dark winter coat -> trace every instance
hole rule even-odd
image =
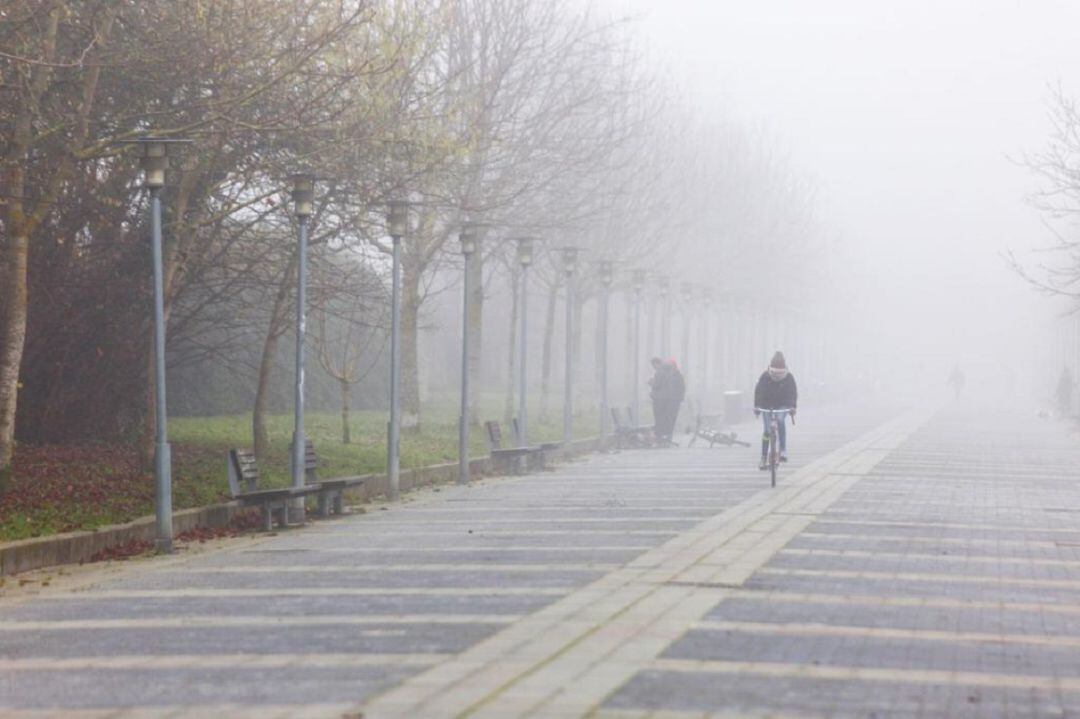
[[[770,377],[769,372],[765,371],[758,380],[755,390],[754,407],[768,409],[796,408],[798,395],[796,381],[789,371],[782,380],[775,380]]]
[[[677,402],[681,402],[685,395],[685,380],[677,368],[666,363],[658,369],[653,377],[650,395],[653,400],[660,401],[668,400]]]

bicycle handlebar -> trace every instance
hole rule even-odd
[[[783,414],[787,414],[791,417],[793,426],[795,423],[795,408],[786,408],[768,409],[755,407],[754,411],[758,413]]]

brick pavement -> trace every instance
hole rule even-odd
[[[947,408],[928,422],[929,413],[834,408],[806,415],[792,436],[794,456],[775,491],[753,466],[753,450],[694,448],[598,455],[550,473],[424,493],[412,502],[271,537],[230,542],[222,549],[185,557],[136,562],[31,594],[8,590],[0,608],[0,715],[29,717],[320,716],[512,716],[685,717],[716,716],[1066,716],[1080,708],[1080,578],[1075,571],[1080,540],[1079,444],[1058,425]]]

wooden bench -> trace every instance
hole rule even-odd
[[[288,506],[293,500],[301,499],[321,491],[320,485],[306,485],[302,487],[291,487],[264,489],[259,489],[260,475],[254,453],[250,450],[231,449],[228,456],[228,479],[231,496],[245,506],[259,506],[262,514],[263,527],[267,532],[273,529],[275,514],[281,527],[288,527]]]
[[[518,447],[506,448],[502,446],[502,434],[500,424],[495,421],[486,421],[485,426],[490,455],[494,463],[497,472],[505,474],[523,474],[534,464],[536,455],[541,455],[539,459],[541,466],[543,465],[543,450],[538,447]]]
[[[318,458],[312,440],[308,439],[305,443],[305,473],[307,486],[319,486],[318,501],[318,513],[320,517],[329,517],[332,513],[343,514],[344,508],[343,495],[345,491],[362,486],[367,478],[360,476],[351,476],[320,479],[317,474],[318,464]]]
[[[530,469],[540,471],[548,469],[548,452],[563,448],[563,442],[542,442],[538,445],[533,445],[529,448],[535,451],[529,458]],[[521,426],[517,425],[517,419],[516,417],[509,421],[514,425],[514,436],[517,437],[517,444],[521,444],[522,432]]]

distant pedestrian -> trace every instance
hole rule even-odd
[[[655,373],[650,382],[650,396],[653,405],[654,425],[654,434],[658,443],[668,444],[672,442],[675,423],[681,403],[685,395],[685,381],[674,359],[664,360],[655,356],[651,361]]]
[[[1067,417],[1071,414],[1072,406],[1072,398],[1074,386],[1074,382],[1069,369],[1065,366],[1059,379],[1056,391],[1056,397],[1059,416],[1063,417]]]
[[[959,399],[964,389],[965,383],[966,381],[965,376],[958,365],[955,365],[946,383],[953,389],[956,399]]]

